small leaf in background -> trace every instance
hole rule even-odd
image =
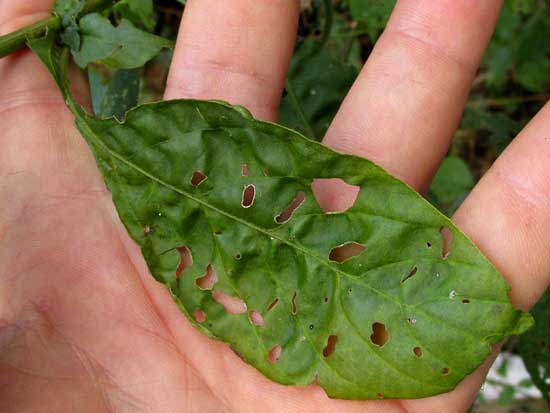
[[[54,5],[52,12],[61,17],[62,24],[64,29],[60,34],[60,38],[63,44],[65,44],[73,50],[79,50],[81,41],[78,26],[76,20],[79,14],[84,8],[86,1],[84,0],[57,0]]]
[[[450,215],[457,209],[461,202],[473,187],[474,181],[468,166],[461,158],[452,156],[445,158],[434,178],[431,185],[429,195],[429,199],[441,209],[446,214]]]
[[[302,133],[309,138],[320,141],[323,137],[349,89],[359,73],[355,67],[340,62],[334,58],[328,50],[317,48],[317,42],[308,39],[301,44],[293,57],[289,71],[286,87],[287,94],[282,100],[280,108],[280,123]]]
[[[154,18],[153,7],[153,0],[124,0],[115,4],[114,9],[116,15],[122,19],[127,19],[133,23],[137,27],[142,28],[150,32],[153,31],[156,23]]]
[[[174,45],[171,41],[136,28],[129,20],[123,19],[119,25],[114,27],[108,19],[96,13],[85,15],[79,22],[81,34],[81,47],[79,51],[72,50],[75,62],[84,69],[89,63],[102,63],[114,68],[129,69],[140,67],[157,55],[162,48],[170,48]]]
[[[354,20],[355,20],[365,27],[372,41],[376,40],[385,27],[387,21],[392,11],[395,6],[396,0],[349,0],[351,14]]]
[[[536,324],[536,328],[530,330],[519,338],[518,346],[518,350],[532,379],[533,383],[539,388],[547,402],[550,403],[550,291],[546,291],[543,297],[532,311]]]
[[[102,72],[90,65],[88,68],[88,74],[93,111],[97,117],[105,118],[113,116],[122,121],[126,112],[138,104],[140,84],[140,69],[114,69],[108,78]]]

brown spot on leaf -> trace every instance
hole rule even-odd
[[[191,178],[191,184],[194,186],[198,186],[208,178],[203,172],[199,171],[194,171]]]
[[[386,344],[389,339],[389,335],[388,331],[383,323],[376,322],[372,324],[373,334],[370,336],[372,343],[380,347],[384,346]]]
[[[366,247],[356,242],[349,242],[342,245],[335,247],[330,251],[329,256],[329,260],[340,263],[344,262],[354,257],[359,255],[366,250]]]
[[[449,256],[451,252],[451,248],[453,239],[453,235],[449,228],[445,227],[441,227],[440,230],[441,240],[442,252],[441,250],[442,258],[446,260]]]
[[[333,353],[334,353],[338,339],[339,338],[335,335],[330,335],[328,338],[327,344],[324,349],[323,352],[323,356],[326,358],[330,357]]]
[[[300,190],[296,195],[292,202],[275,218],[275,221],[280,224],[287,223],[285,222],[289,221],[296,209],[298,209],[305,200],[306,194]]]

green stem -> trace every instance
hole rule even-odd
[[[318,44],[317,50],[321,49],[325,45],[328,40],[332,30],[333,12],[332,0],[323,0],[324,7],[325,13],[325,21],[322,34]]]
[[[293,86],[289,80],[287,79],[285,84],[285,88],[287,92],[290,101],[295,110],[303,124],[307,134],[310,139],[316,140],[315,133],[309,121],[308,120],[306,115],[295,93]]]
[[[59,31],[62,27],[61,17],[53,15],[49,17],[16,31],[0,37],[0,58],[10,54],[24,47],[25,47],[27,40],[43,37],[50,30]],[[104,9],[112,4],[114,0],[93,0],[87,2],[80,16]]]
[[[59,30],[61,27],[61,19],[57,16],[50,16],[50,17],[11,33],[0,37],[0,58],[10,54],[25,46],[27,40],[42,37],[50,30]]]

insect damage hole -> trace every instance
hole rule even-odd
[[[359,186],[349,184],[339,178],[321,178],[313,180],[312,189],[316,200],[323,210],[326,212],[332,213],[343,212],[349,209],[355,204],[360,190]]]
[[[193,315],[195,319],[196,322],[200,324],[204,322],[206,319],[206,315],[204,311],[200,310],[196,310]]]
[[[245,163],[243,163],[241,169],[241,173],[242,177],[248,177],[249,173],[248,165]]]
[[[450,374],[450,368],[446,367],[442,369],[442,375],[446,375],[445,376]]]
[[[450,251],[453,239],[453,235],[449,228],[445,227],[441,227],[440,229],[441,241],[441,254],[443,259],[447,259],[450,255],[451,251]]]
[[[403,283],[411,278],[417,273],[418,269],[416,266],[415,266],[404,279],[401,280],[401,283]]]
[[[423,354],[422,351],[421,347],[416,346],[413,350],[414,353],[417,358],[421,358]]]
[[[191,180],[191,184],[194,186],[198,186],[208,178],[203,172],[199,171],[194,171]]]
[[[349,242],[333,248],[329,254],[329,260],[335,262],[342,263],[354,257],[359,255],[366,250],[365,246],[356,242]]]
[[[205,275],[196,279],[196,285],[202,290],[211,290],[214,286],[218,280],[218,277],[211,264],[210,263],[207,267]]]
[[[265,326],[265,322],[262,316],[259,312],[253,310],[249,312],[249,318],[252,324],[253,324],[259,327],[263,327]]]
[[[179,278],[185,269],[189,268],[192,265],[193,261],[192,255],[190,250],[188,247],[184,246],[184,247],[177,248],[178,251],[180,255],[180,263],[177,269],[176,270],[176,277]]]
[[[279,298],[275,298],[268,306],[266,310],[266,312],[270,312],[279,302]]]
[[[295,211],[300,207],[305,200],[306,194],[300,190],[296,195],[292,202],[277,216],[276,215],[275,221],[280,224],[285,223],[290,220]]]
[[[281,345],[275,345],[269,352],[267,356],[268,361],[272,363],[272,364],[276,364],[278,361],[280,357],[282,352],[282,348]]]
[[[243,190],[241,206],[244,208],[250,208],[253,204],[255,199],[256,191],[254,184],[250,184],[245,186]]]
[[[246,312],[247,308],[246,304],[243,300],[238,297],[231,296],[223,293],[219,291],[213,291],[212,298],[218,303],[224,306],[225,312],[232,314],[241,314]]]
[[[376,322],[372,324],[373,333],[370,337],[372,343],[380,347],[382,347],[387,343],[389,339],[389,335],[388,331],[383,323]]]
[[[297,292],[294,292],[291,302],[291,311],[293,315],[296,315],[297,311],[297,307],[296,302]]]
[[[327,344],[323,350],[323,356],[326,358],[330,357],[333,353],[334,353],[338,339],[337,335],[332,335],[328,337]]]

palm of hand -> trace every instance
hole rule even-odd
[[[251,412],[262,410],[281,412],[464,412],[483,378],[483,369],[463,382],[455,392],[425,400],[356,402],[329,400],[319,387],[295,388],[273,384],[240,360],[226,345],[209,340],[191,327],[163,288],[151,278],[139,252],[120,223],[89,149],[74,127],[72,119],[48,74],[28,51],[2,61],[0,72],[4,87],[0,93],[2,124],[0,162],[0,205],[0,402],[10,411],[120,411]],[[240,0],[223,12],[215,0],[188,1],[189,17],[180,34],[183,39],[176,52],[169,97],[187,96],[224,99],[249,106],[258,117],[274,118],[296,26],[287,22],[297,11],[297,3],[258,2],[256,15],[248,0]],[[428,132],[422,129],[423,118],[399,113],[400,104],[383,103],[378,94],[389,93],[399,73],[376,74],[377,64],[392,55],[387,41],[382,40],[374,59],[350,94],[326,141],[339,149],[368,155],[421,190],[425,187],[445,149],[461,109],[456,100],[464,100],[471,74],[449,86],[449,78],[433,79],[433,91],[417,79],[431,79],[431,66],[416,67],[414,52],[433,53],[431,64],[459,71],[449,51],[436,56],[434,50],[397,31],[386,35],[409,61],[415,80],[407,97],[419,101],[410,105],[429,111],[434,121]],[[532,279],[514,299],[525,308],[535,302],[547,280],[548,247],[543,242],[513,243],[483,238],[485,216],[478,216],[475,205],[488,199],[497,204],[502,203],[487,187],[499,187],[499,169],[458,214],[457,220],[499,265],[510,269],[507,273],[512,284],[518,280],[514,259],[528,250],[533,263],[527,270]],[[238,33],[230,26],[234,48],[250,51],[249,41],[281,42],[282,46],[270,45],[275,65],[261,53],[247,57],[254,70],[222,60],[224,46],[208,43],[210,31],[194,31],[193,25],[210,24],[210,19],[225,21],[247,17],[250,24]],[[454,26],[467,25],[474,7],[479,22],[494,20],[498,4],[467,2],[469,6],[455,4]],[[383,115],[357,130],[358,110],[380,106],[396,120],[388,123]],[[530,226],[550,228],[547,211],[531,196]],[[406,16],[407,8],[420,7],[438,14],[438,8],[405,0],[395,13]],[[418,129],[418,136],[409,136],[408,146],[394,140],[400,131],[394,127]],[[530,165],[538,179],[543,180],[547,169],[537,167],[536,160]],[[504,161],[513,172],[521,167],[510,154]],[[212,37],[229,39],[222,23]],[[439,137],[433,152],[417,149]],[[509,208],[505,220],[514,221],[517,208]],[[273,27],[283,27],[285,36],[273,35]],[[201,43],[212,47],[209,54],[195,45]],[[531,131],[541,128],[548,109]],[[370,100],[358,89],[365,86],[370,90]],[[47,4],[37,0],[38,9],[45,10]],[[447,94],[439,94],[443,84],[448,86]],[[410,162],[412,153],[423,162]],[[340,193],[335,189],[326,201]],[[526,231],[525,239],[535,235]]]
[[[21,95],[3,114],[9,132],[2,135],[5,145],[10,144],[13,150],[3,156],[2,169],[10,188],[20,188],[16,193],[1,190],[0,199],[5,207],[2,225],[5,235],[0,249],[4,266],[0,293],[7,308],[2,308],[0,344],[0,380],[4,403],[15,411],[41,409],[49,411],[182,411],[188,412],[258,411],[251,398],[265,408],[264,394],[270,394],[272,406],[301,407],[299,411],[324,411],[333,411],[346,402],[329,401],[319,388],[298,391],[271,383],[240,361],[226,346],[211,341],[193,329],[176,307],[166,290],[150,277],[138,250],[119,221],[110,197],[96,168],[93,157],[73,125],[72,117],[47,74],[31,56],[22,56],[20,64],[33,65],[45,84],[43,89]],[[22,123],[27,131],[21,134]]]

